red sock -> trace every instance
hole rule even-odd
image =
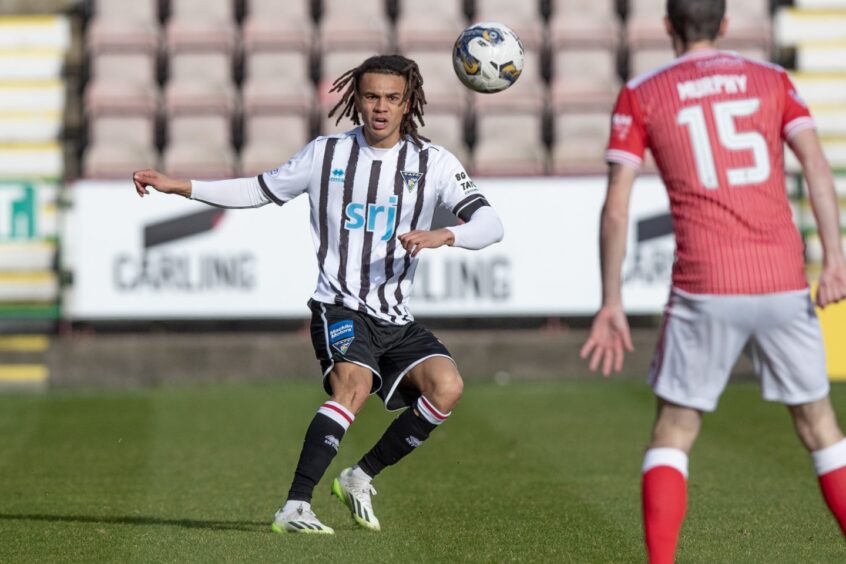
[[[648,469],[642,476],[642,499],[645,534],[648,555],[650,564],[672,564],[678,540],[680,530],[686,511],[687,496],[685,475],[677,468],[672,466],[658,465]]]
[[[819,481],[823,496],[829,508],[838,522],[844,535],[846,535],[846,467],[842,467],[819,476]]]

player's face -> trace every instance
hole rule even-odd
[[[406,86],[406,79],[399,75],[375,73],[365,73],[360,80],[356,101],[362,122],[365,138],[370,146],[382,148],[390,148],[400,140],[400,126],[403,117],[408,110],[408,101],[403,99]]]

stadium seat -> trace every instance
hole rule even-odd
[[[552,0],[551,5],[551,14],[549,24],[550,48],[555,51],[567,48],[604,48],[610,51],[616,51],[620,38],[621,25],[616,14],[613,0]]]
[[[384,0],[358,0],[354,2],[347,0],[322,0],[323,12],[319,23],[321,51],[325,52],[352,49],[360,50],[364,49],[382,52],[391,47],[390,34],[390,23],[387,17]]]
[[[555,136],[552,152],[552,170],[554,174],[596,174],[605,172],[607,166],[605,162],[605,151],[608,140],[610,119],[608,112],[568,112],[557,114],[555,118]]]
[[[123,20],[140,21],[154,23],[158,21],[159,13],[159,0],[93,0],[92,7],[95,18],[107,18],[111,20]]]
[[[771,29],[768,0],[745,0],[726,3],[729,23],[726,35],[720,42],[720,47],[730,49],[758,48],[768,50],[771,43]],[[657,47],[670,44],[662,19],[667,9],[665,0],[630,0],[630,12],[627,29],[630,46],[634,48]]]
[[[158,52],[161,41],[161,33],[158,22],[150,20],[134,19],[127,17],[103,16],[105,17],[96,17],[89,23],[85,37],[88,53],[130,52],[139,51],[154,54]]]
[[[451,112],[457,114],[463,112],[467,105],[468,97],[468,91],[462,84],[454,73],[452,65],[452,48],[438,50],[423,50],[406,52],[405,55],[417,63],[424,81],[423,87],[427,100],[426,110],[436,112]]]
[[[224,144],[232,143],[232,124],[230,119],[223,115],[178,115],[168,118],[167,123],[167,139],[169,144],[189,143],[194,142],[208,143],[210,140]]]
[[[309,77],[309,60],[300,52],[268,51],[248,53],[245,65],[246,78],[242,88],[244,113],[248,114],[259,112],[265,113],[296,112],[307,115],[313,107],[315,95],[314,87]]]
[[[553,108],[556,112],[579,109],[610,110],[620,85],[620,81],[617,74],[617,64],[616,53],[603,48],[579,48],[571,47],[555,52],[553,64],[552,101]]]
[[[89,143],[100,144],[127,144],[144,147],[153,147],[155,142],[155,122],[152,116],[138,115],[112,115],[106,114],[92,117],[88,123],[88,135]]]
[[[478,115],[476,129],[476,144],[474,148],[474,174],[488,176],[536,175],[545,173],[546,163],[546,149],[542,142],[542,132],[541,115],[537,113],[499,113]]]
[[[284,163],[306,145],[310,137],[310,121],[306,116],[291,114],[284,115],[261,115],[245,118],[244,125],[245,144],[241,156],[241,163],[242,175],[249,176],[272,169]]]
[[[427,113],[424,117],[425,126],[419,130],[419,134],[430,139],[432,143],[443,146],[455,155],[461,163],[468,167],[472,164],[469,158],[469,151],[466,145],[465,136],[464,117],[450,113],[437,113],[431,115]]]
[[[314,36],[314,27],[311,15],[311,2],[307,0],[297,0],[280,2],[279,0],[247,0],[246,5],[247,14],[242,26],[244,47],[248,53],[263,50],[295,50],[306,52],[310,50]]]
[[[205,179],[233,178],[238,172],[235,154],[231,147],[222,144],[212,143],[207,144],[197,140],[186,143],[171,144],[166,148],[163,159],[165,173],[178,178]]]
[[[154,54],[146,51],[130,52],[116,52],[101,52],[93,54],[90,59],[90,76],[97,79],[122,80],[152,84],[157,83],[157,74],[156,59]]]
[[[172,116],[180,114],[218,114],[230,116],[236,112],[238,102],[237,93],[232,84],[199,80],[200,79],[189,79],[182,80],[172,80],[165,86],[165,110],[168,116]]]
[[[522,73],[516,82],[506,90],[495,94],[483,94],[473,93],[472,98],[477,109],[483,111],[511,111],[529,113],[539,112],[546,105],[547,87],[541,75],[540,54],[527,48],[524,55],[524,65]]]
[[[397,44],[400,50],[406,52],[431,49],[438,50],[450,48],[467,23],[462,3],[455,0],[429,0],[425,2],[418,0],[403,0],[399,5],[399,13],[396,25]]]
[[[168,50],[171,54],[182,51],[218,51],[233,55],[237,46],[237,32],[235,18],[235,4],[233,0],[171,0],[171,16],[166,25],[166,35]]]
[[[775,35],[780,46],[790,46],[799,45],[804,42],[839,41],[846,41],[846,11],[829,9],[815,10],[803,10],[785,6],[781,6],[776,13],[774,23]]]
[[[108,113],[127,115],[146,115],[151,116],[157,113],[160,102],[160,92],[157,84],[140,81],[134,81],[119,78],[115,79],[97,79],[90,81],[86,87],[84,97],[84,112],[89,116],[93,116]]]
[[[186,52],[171,55],[170,73],[171,77],[165,87],[165,109],[169,117],[180,114],[216,114],[230,116],[237,111],[238,93],[232,80],[232,69],[230,55],[219,52]]]
[[[133,171],[145,168],[159,168],[158,159],[153,147],[142,145],[107,143],[96,143],[88,146],[83,155],[82,171],[84,177],[94,179],[120,179],[129,180]]]
[[[475,0],[474,22],[501,22],[511,28],[520,38],[525,48],[533,50],[540,50],[543,44],[544,32],[544,26],[537,0],[516,2],[512,0]]]

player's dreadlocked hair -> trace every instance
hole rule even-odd
[[[360,125],[359,113],[355,103],[361,77],[367,72],[403,76],[406,80],[406,87],[403,98],[403,102],[409,102],[409,112],[403,115],[400,130],[401,136],[409,135],[418,147],[422,147],[422,141],[430,140],[418,134],[417,127],[425,125],[423,118],[424,111],[423,107],[426,103],[425,95],[423,89],[423,80],[418,66],[416,62],[400,55],[379,55],[368,58],[360,65],[345,72],[334,81],[331,92],[343,92],[342,98],[334,108],[327,114],[330,118],[338,112],[336,124],[344,117],[349,117],[355,125]]]

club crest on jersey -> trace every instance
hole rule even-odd
[[[424,173],[416,172],[402,171],[401,174],[406,188],[408,192],[412,192],[416,187],[422,177]]]
[[[355,338],[354,331],[354,324],[352,320],[345,320],[331,324],[329,327],[329,340],[332,347],[342,354],[346,354]]]

